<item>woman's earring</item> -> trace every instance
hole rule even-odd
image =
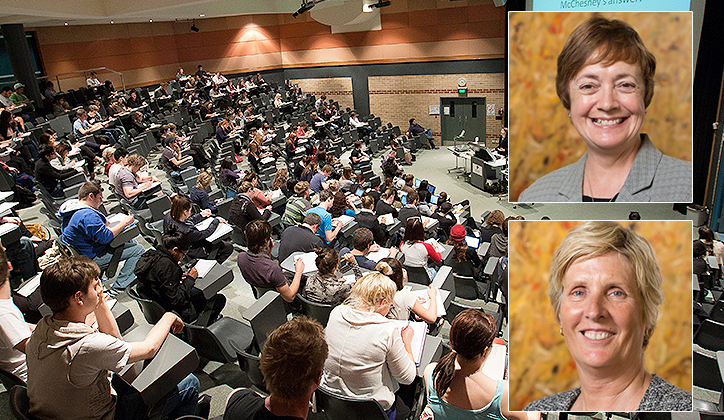
[[[562,326],[559,330],[560,335],[563,336],[564,335],[562,331]]]
[[[570,111],[568,114],[568,117],[570,120],[571,116]]]

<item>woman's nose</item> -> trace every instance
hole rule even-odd
[[[617,93],[613,87],[609,88],[602,88],[599,93],[599,99],[597,104],[598,108],[602,110],[607,111],[614,109],[618,107]]]
[[[601,296],[592,295],[587,299],[585,309],[585,316],[590,319],[596,320],[604,316],[606,312],[605,303],[605,297]]]

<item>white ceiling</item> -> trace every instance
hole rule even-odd
[[[116,23],[163,21],[187,20],[250,14],[291,14],[298,10],[302,0],[122,0],[1,0],[0,5],[0,24],[13,23],[21,23],[28,27],[51,26],[73,25],[108,24],[112,20]],[[357,25],[379,15],[379,10],[362,15],[361,8],[363,3],[375,3],[375,0],[327,0],[314,7],[311,16],[331,26]],[[333,11],[338,8],[338,12]]]

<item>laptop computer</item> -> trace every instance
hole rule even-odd
[[[480,238],[478,238],[474,236],[467,236],[466,235],[465,240],[469,248],[476,249],[479,247],[480,243]]]

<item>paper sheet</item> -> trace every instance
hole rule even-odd
[[[378,220],[381,224],[390,225],[394,224],[395,222],[394,218],[391,213],[387,213],[389,214],[379,215]]]
[[[416,322],[400,320],[393,320],[401,330],[409,325],[414,330],[414,335],[411,344],[412,353],[415,360],[415,364],[419,366],[421,362],[421,358],[423,353],[425,338],[427,331],[427,322]]]
[[[296,255],[294,262],[297,258],[301,258],[305,265],[304,268],[303,273],[307,273],[317,271],[316,262],[315,262],[317,255],[315,252],[309,252]]]
[[[444,305],[439,289],[436,288],[437,292],[436,296],[437,310],[437,316],[441,317],[446,315],[446,313]],[[427,290],[418,290],[411,293],[425,300],[425,302],[420,304],[426,309],[429,309],[430,305],[430,299]]]
[[[17,293],[25,297],[27,297],[35,291],[39,287],[41,274],[38,274],[32,278],[20,288],[17,291]]]
[[[440,253],[444,252],[446,250],[445,249],[436,239],[432,238],[429,239],[425,241],[425,242],[431,245]]]
[[[380,250],[376,252],[371,252],[366,255],[367,258],[375,262],[379,262],[382,258],[384,258],[388,257],[390,253],[390,249],[388,248],[380,248]]]
[[[194,267],[197,270],[198,274],[198,278],[202,278],[203,277],[213,268],[217,261],[213,260],[209,260],[202,259],[198,260]]]

